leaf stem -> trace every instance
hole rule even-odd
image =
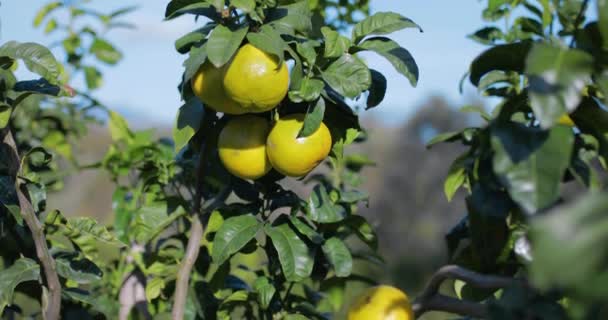
[[[15,186],[21,212],[23,218],[31,232],[36,250],[36,254],[42,266],[44,273],[48,290],[48,300],[44,312],[44,320],[54,320],[59,319],[61,306],[61,286],[56,269],[55,262],[49,251],[46,240],[42,224],[38,219],[34,208],[31,201],[22,189],[23,185],[19,181],[18,174],[21,169],[19,163],[21,162],[18,149],[10,128],[6,127],[3,133],[3,142],[9,146],[14,154],[15,163],[11,164],[11,173],[15,178]]]

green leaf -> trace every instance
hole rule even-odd
[[[57,27],[57,22],[55,19],[51,19],[51,21],[50,19],[45,27],[44,32],[46,34],[52,33],[50,32],[54,31]]]
[[[298,232],[305,236],[311,241],[316,244],[321,244],[324,240],[323,236],[306,223],[300,218],[291,216],[289,221]]]
[[[118,240],[113,233],[109,231],[103,226],[97,223],[94,219],[86,217],[79,217],[77,218],[69,218],[66,226],[65,235],[78,245],[88,259],[96,260],[95,254],[99,247],[100,243],[116,248],[121,248],[125,246],[125,244]]]
[[[409,81],[414,88],[417,84],[419,76],[419,69],[413,57],[406,49],[401,47],[394,41],[384,37],[374,37],[366,40],[359,45],[358,44],[357,50],[369,50],[378,54],[388,60],[399,73],[405,76]]]
[[[297,53],[302,56],[303,59],[310,65],[314,65],[316,61],[317,57],[317,53],[315,48],[320,47],[320,42],[315,40],[308,40],[304,42],[297,42],[296,47]]]
[[[43,46],[35,43],[21,43],[14,41],[9,41],[0,47],[0,56],[6,56],[15,60],[20,59],[24,61],[27,69],[41,76],[47,80],[52,84],[57,84],[60,72],[60,66],[50,51],[50,50]]]
[[[86,82],[88,89],[92,90],[98,88],[102,85],[103,81],[103,79],[100,71],[96,68],[92,66],[87,66],[83,68],[85,75]]]
[[[135,214],[134,222],[130,232],[132,234],[132,238],[141,244],[145,244],[156,238],[158,236],[174,222],[185,214],[184,210],[178,209],[169,214],[168,209],[166,204],[161,202],[162,203],[155,203],[144,206],[138,210]]]
[[[332,88],[345,97],[353,98],[369,88],[371,84],[371,74],[365,63],[356,57],[350,54],[345,54],[331,64],[330,64],[328,68],[322,72],[322,77]]]
[[[243,12],[248,13],[254,11],[256,4],[255,0],[230,0],[230,4],[238,9],[242,10]]]
[[[308,78],[304,78],[301,83],[301,86],[295,91],[290,91],[289,96],[290,100],[296,103],[307,102],[311,102],[317,100],[321,94],[323,90],[324,86],[324,82],[321,80]]]
[[[185,14],[201,15],[209,18],[215,21],[219,19],[220,17],[216,9],[210,4],[206,2],[201,2],[198,0],[172,0],[167,6],[165,12],[165,20],[170,20]]]
[[[258,300],[262,309],[265,310],[268,308],[273,297],[276,292],[276,288],[274,286],[267,277],[262,276],[256,279],[253,285],[253,288],[257,294]]]
[[[48,3],[41,8],[39,10],[36,14],[34,19],[33,22],[34,27],[39,27],[45,18],[54,10],[62,6],[62,2],[60,1],[56,1]]]
[[[194,75],[205,62],[207,60],[207,56],[206,43],[198,47],[192,46],[189,53],[189,57],[184,61],[183,65],[185,69],[184,80],[186,83],[191,80]]]
[[[593,69],[593,57],[584,51],[557,47],[546,44],[535,44],[532,48],[526,61],[526,71],[529,81],[530,102],[531,107],[542,128],[547,128],[555,124],[562,115],[573,111],[581,101],[583,88],[590,82],[590,74]]]
[[[113,65],[117,63],[118,61],[122,59],[122,53],[117,50],[112,44],[105,40],[100,38],[95,38],[93,42],[90,47],[89,51],[94,54],[97,59],[108,64]]]
[[[266,18],[266,22],[276,29],[281,34],[285,34],[292,35],[296,32],[307,33],[312,29],[312,24],[311,20],[312,14],[310,10],[308,0],[301,0],[291,4],[278,6],[269,10]]]
[[[482,77],[488,73],[495,70],[508,71],[512,71],[520,73],[524,71],[526,58],[531,47],[531,42],[517,42],[514,43],[495,46],[485,51],[475,58],[471,64],[469,79],[473,85],[478,86],[479,83]]]
[[[12,109],[10,105],[4,103],[0,103],[0,129],[3,129],[8,125],[12,111]]]
[[[544,131],[537,128],[532,128],[516,123],[504,123],[493,126],[491,141],[494,150],[493,165],[494,170],[511,196],[527,213],[532,214],[554,203],[559,198],[559,189],[562,178],[569,165],[574,141],[573,131],[569,128],[564,126],[557,126],[548,131]]]
[[[283,62],[284,57],[283,53],[285,50],[286,45],[285,41],[281,38],[280,34],[276,32],[273,28],[268,25],[263,25],[258,32],[251,32],[247,34],[247,38],[250,43],[257,48],[269,54],[273,55],[279,59],[279,64]]]
[[[103,273],[101,269],[94,263],[90,260],[82,256],[77,252],[66,252],[65,251],[54,254],[55,261],[58,274],[64,278],[82,284],[86,284],[97,281],[102,279]]]
[[[34,93],[49,95],[54,96],[65,96],[66,92],[56,85],[52,84],[44,78],[42,78],[35,80],[19,81],[14,84],[13,90],[17,92]],[[13,101],[13,107],[15,107],[27,97],[27,95],[23,95]]]
[[[350,252],[342,240],[336,237],[331,238],[326,240],[324,244],[322,245],[322,249],[326,257],[333,267],[335,273],[337,277],[347,277],[351,274],[352,270],[352,257]]]
[[[467,152],[455,160],[451,165],[449,170],[448,175],[444,183],[444,192],[449,203],[450,202],[458,189],[463,185],[466,180],[465,162],[468,157],[468,152]]]
[[[597,0],[598,23],[598,26],[603,39],[603,46],[604,50],[608,50],[608,0]]]
[[[13,302],[13,294],[16,287],[23,282],[40,280],[40,267],[35,261],[28,258],[20,258],[14,262],[11,266],[5,269],[0,272],[0,314],[2,313],[5,307]]]
[[[162,290],[163,288],[164,290],[165,284],[164,279],[157,277],[155,277],[146,283],[145,292],[146,298],[148,302],[150,302],[155,299],[159,297]]]
[[[608,208],[607,193],[589,194],[571,204],[559,207],[545,215],[535,218],[532,222],[529,235],[533,245],[533,257],[530,269],[532,281],[539,289],[546,290],[558,288],[570,290],[572,295],[588,299],[602,299],[608,295],[607,251],[596,248],[602,248],[608,240]]]
[[[212,254],[212,259],[217,265],[221,265],[232,255],[238,252],[250,241],[255,238],[256,233],[262,228],[262,224],[251,214],[239,216],[230,218],[225,221],[217,232],[214,239]]]
[[[322,99],[318,99],[312,110],[307,113],[304,119],[303,127],[298,134],[297,138],[307,137],[311,135],[317,131],[321,125],[324,117],[325,109],[325,104],[324,99],[320,98]]]
[[[199,99],[193,97],[187,101],[184,105],[180,107],[173,130],[173,137],[176,151],[180,150],[187,145],[190,140],[196,133],[199,130],[202,119],[204,116],[204,109]]]
[[[348,52],[351,45],[350,39],[341,35],[337,32],[328,27],[325,26],[321,28],[325,43],[324,56],[326,58],[335,58],[339,57]]]
[[[126,120],[119,114],[113,111],[110,111],[109,129],[113,141],[117,142],[123,140],[127,141],[131,141],[134,137],[134,135],[129,128]]]
[[[324,185],[319,184],[314,187],[307,204],[307,214],[313,221],[323,223],[332,223],[340,221],[346,218],[347,214],[346,210],[343,207],[332,202]]]
[[[217,25],[211,34],[207,43],[207,53],[209,61],[219,68],[220,67],[229,61],[240,46],[247,33],[247,28],[243,27],[233,31],[222,25]]]
[[[23,226],[23,219],[21,215],[21,211],[18,199],[15,188],[15,183],[14,178],[10,176],[0,175],[0,204],[7,208],[17,223],[21,226]],[[9,164],[2,161],[9,160],[3,156],[0,156],[1,163],[0,167],[2,170],[6,170],[5,165]]]
[[[369,94],[367,98],[366,105],[366,110],[373,108],[379,105],[383,100],[385,96],[387,88],[387,81],[383,74],[373,69],[370,69],[371,74],[372,78],[372,82],[369,90]]]
[[[292,282],[298,282],[307,279],[311,274],[314,262],[313,253],[291,228],[288,222],[277,226],[265,226],[265,233],[270,237],[278,255],[281,266],[286,280]]]
[[[203,41],[207,36],[217,25],[213,23],[208,23],[208,24],[179,38],[175,42],[175,48],[179,53],[184,54],[191,51],[191,49],[194,45]]]
[[[499,40],[504,39],[504,35],[502,31],[498,28],[494,27],[486,27],[478,30],[474,33],[467,36],[468,38],[473,40],[482,44],[490,45],[494,44]]]
[[[365,37],[369,35],[383,35],[407,28],[418,28],[422,33],[422,29],[415,23],[411,20],[397,13],[391,12],[378,12],[356,24],[353,29],[352,34],[353,43],[358,43]]]
[[[345,223],[348,227],[354,231],[357,236],[365,243],[373,249],[377,251],[378,245],[378,238],[373,228],[367,221],[364,217],[357,215],[351,215],[345,219]]]

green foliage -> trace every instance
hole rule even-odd
[[[605,101],[604,83],[600,75],[606,72],[608,53],[597,29],[605,13],[599,10],[605,3],[598,1],[598,22],[585,18],[588,1],[513,1],[489,0],[482,16],[490,24],[471,34],[470,38],[490,47],[472,61],[469,71],[469,81],[483,94],[501,99],[490,115],[482,110],[465,110],[479,113],[487,122],[483,127],[442,134],[432,140],[428,146],[441,142],[461,142],[469,149],[453,162],[444,187],[449,200],[461,186],[468,190],[467,215],[446,237],[452,262],[477,271],[501,275],[530,277],[531,285],[508,288],[487,299],[488,293],[467,285],[467,296],[461,294],[460,299],[486,300],[490,319],[603,319],[606,293],[602,291],[605,266],[602,254],[591,254],[592,248],[605,240],[606,231],[602,221],[606,219],[604,181],[600,177],[605,169],[605,144],[607,125],[601,101]],[[574,121],[574,128],[564,123],[562,117],[569,114]],[[570,194],[572,190],[586,195],[575,201]],[[504,28],[494,23],[501,20],[505,21]]]

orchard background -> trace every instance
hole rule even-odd
[[[1,242],[0,305],[5,319],[50,318],[59,311],[62,318],[172,318],[204,319],[223,318],[343,319],[354,297],[373,284],[393,284],[409,294],[417,314],[426,319],[490,318],[495,319],[605,319],[608,314],[608,249],[608,200],[604,191],[608,84],[608,4],[605,0],[473,1],[463,5],[376,1],[228,1],[236,11],[221,11],[217,1],[164,1],[124,3],[93,0],[56,2],[5,1],[0,5],[2,81],[0,179]],[[247,20],[253,26],[247,40],[284,57],[292,70],[295,59],[311,59],[290,35],[324,41],[316,46],[322,72],[310,76],[334,88],[291,87],[288,100],[309,105],[291,107],[311,114],[308,124],[318,124],[319,112],[331,128],[339,128],[345,149],[333,147],[331,159],[302,181],[272,174],[256,184],[229,177],[217,160],[201,161],[210,173],[201,191],[196,173],[201,146],[219,121],[180,84],[183,72],[192,73],[204,59],[227,61],[231,52],[200,53],[201,44],[214,26],[203,28],[210,17],[226,25]],[[291,221],[262,212],[256,238],[227,239],[241,244],[222,255],[211,250],[226,220],[256,212],[257,199],[291,207]],[[180,315],[175,314],[176,279],[184,258],[198,193],[206,200],[198,206],[206,230]],[[285,254],[266,264],[273,251],[264,233],[275,242],[276,232],[292,232],[309,251],[292,252],[292,259],[308,256],[309,271],[286,265]],[[335,67],[331,78],[327,67],[348,53],[359,54],[373,71],[367,76],[361,67],[345,78]],[[365,40],[405,28],[388,36],[405,49],[358,53]],[[55,280],[47,272],[39,239],[44,239],[57,273]],[[360,26],[361,39],[350,35],[364,19],[376,19],[377,34]],[[254,8],[262,8],[299,16],[281,20],[283,13],[262,17]],[[255,25],[267,18],[273,32]],[[156,54],[157,47],[168,48],[173,54]],[[139,26],[150,38],[137,40]],[[141,12],[152,13],[154,22],[142,18]],[[344,78],[364,86],[349,88]],[[465,26],[454,21],[470,18]],[[574,122],[562,121],[567,112]],[[62,309],[52,310],[59,299]]]

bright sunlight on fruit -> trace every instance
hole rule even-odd
[[[237,51],[226,71],[223,82],[227,95],[231,98],[236,101],[248,112],[262,112],[270,110],[277,106],[283,99],[287,93],[289,82],[289,73],[285,63],[279,64],[278,59],[262,51],[250,44],[246,44]]]
[[[264,119],[260,117],[251,115],[246,115],[230,120],[220,133],[218,142],[219,156],[223,164],[228,171],[234,175],[244,179],[256,179],[261,177],[270,171],[271,167],[266,154],[266,139],[270,128],[268,122]]]
[[[267,140],[267,149],[268,157],[274,168],[281,173],[287,176],[298,177],[303,176],[312,170],[327,157],[331,149],[332,141],[329,130],[325,124],[321,123],[320,127],[313,133],[306,137],[297,137],[303,126],[305,114],[293,114],[284,117],[277,121],[270,133]]]
[[[191,84],[194,94],[198,97],[209,107],[216,111],[231,114],[242,114],[247,112],[242,108],[233,100],[226,95],[223,85],[223,76],[226,65],[220,68],[216,68],[210,62],[206,62],[200,67],[191,80]]]
[[[414,319],[412,308],[408,296],[397,288],[385,285],[367,289],[355,302],[349,309],[348,314],[348,320],[409,320]]]

